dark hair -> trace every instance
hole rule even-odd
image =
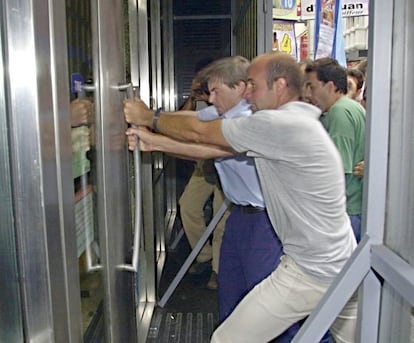
[[[316,60],[312,63],[310,63],[306,66],[305,71],[306,73],[315,72],[319,81],[326,83],[332,81],[336,87],[338,92],[343,94],[347,94],[347,74],[346,69],[339,64],[337,60],[329,57],[324,57]]]
[[[353,68],[349,69],[347,69],[347,75],[354,78],[357,81],[356,86],[357,86],[357,90],[359,90],[363,87],[364,81],[364,75],[360,70]]]
[[[193,85],[196,84],[197,88],[192,89],[192,93],[196,96],[200,96],[204,94],[209,94],[207,79],[207,75],[208,65],[198,71],[194,78],[193,83]]]

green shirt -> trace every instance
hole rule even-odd
[[[350,215],[361,214],[362,210],[362,196],[363,182],[362,178],[357,177],[353,175],[352,170],[357,163],[364,160],[365,140],[365,109],[357,102],[343,95],[325,114],[321,116],[321,121],[339,151],[342,158],[346,182],[347,213]]]

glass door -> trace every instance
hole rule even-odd
[[[126,1],[100,0],[23,0],[18,2],[5,0],[0,3],[0,39],[1,47],[0,88],[1,194],[1,289],[0,302],[7,305],[0,308],[0,334],[0,341],[95,342],[137,342],[137,324],[143,315],[136,316],[138,300],[137,290],[147,288],[147,278],[138,288],[138,270],[151,270],[151,262],[138,267],[135,257],[139,255],[132,223],[130,175],[130,154],[127,149],[123,111],[126,78],[125,53]],[[152,236],[146,235],[145,242],[151,242]],[[148,252],[153,251],[148,243]]]
[[[135,342],[137,335],[135,315],[135,274],[132,267],[128,267],[132,262],[133,239],[128,168],[129,162],[125,139],[125,125],[122,108],[125,91],[118,85],[126,83],[124,31],[124,10],[122,2],[100,1],[66,0],[66,9],[71,109],[72,163],[77,249],[81,293],[82,325],[85,343],[104,336],[106,342]]]
[[[72,160],[72,172],[74,192],[74,208],[76,239],[76,248],[79,270],[80,293],[83,336],[86,342],[91,341],[93,337],[103,336],[103,298],[104,292],[101,259],[101,250],[99,242],[98,210],[97,205],[98,194],[97,181],[96,136],[96,125],[95,96],[93,82],[93,71],[91,21],[91,1],[66,1],[66,13],[69,75],[70,85],[70,109]],[[89,91],[85,90],[89,86]]]

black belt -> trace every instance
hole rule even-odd
[[[259,213],[265,211],[266,209],[267,208],[252,206],[254,205],[238,205],[234,204],[233,206],[234,206],[242,210],[244,213],[249,214]]]

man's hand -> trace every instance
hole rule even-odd
[[[148,106],[139,98],[132,99],[134,100],[126,99],[124,101],[124,111],[125,119],[128,123],[139,126],[143,126],[152,127],[152,122],[154,114],[154,111],[148,108]]]
[[[137,136],[138,128],[128,128],[126,132],[128,142],[128,146],[129,150],[134,151],[137,146],[138,139]]]
[[[154,133],[147,128],[145,127],[139,127],[137,130],[137,135],[139,139],[139,144],[141,152],[142,151],[158,151],[156,147],[155,142],[156,137],[159,137],[160,135]]]
[[[151,132],[148,128],[144,127],[139,127],[137,128],[128,128],[126,132],[127,137],[128,141],[128,146],[129,150],[133,151],[137,147],[138,139],[139,137],[139,144],[140,150],[145,152],[152,151],[156,151],[153,140],[157,135]]]
[[[91,123],[93,112],[93,104],[90,100],[86,99],[82,99],[80,100],[76,99],[70,103],[70,107],[71,125],[73,127],[77,127],[83,125],[87,125]]]
[[[353,170],[353,174],[358,177],[362,178],[364,175],[365,164],[364,161],[360,161],[354,166]]]

